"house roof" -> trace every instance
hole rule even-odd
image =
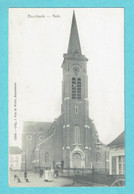
[[[110,143],[107,145],[110,147],[124,147],[125,145],[125,132],[124,130],[121,134]]]
[[[49,128],[52,126],[53,122],[46,122],[32,121],[28,121],[24,122],[24,127],[23,125],[24,132],[37,132],[35,131],[40,132],[48,132]]]
[[[15,146],[10,146],[9,149],[9,154],[21,154],[22,152],[22,151],[19,147]]]

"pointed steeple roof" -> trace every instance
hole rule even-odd
[[[68,48],[68,54],[70,54],[77,53],[82,54],[81,49],[79,38],[77,26],[75,14],[74,10],[73,12],[72,24],[71,29],[70,36]]]

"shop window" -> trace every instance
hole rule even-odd
[[[117,173],[116,170],[116,156],[112,156],[112,174],[116,174]]]
[[[125,172],[125,157],[123,156],[119,156],[119,174],[124,174]]]

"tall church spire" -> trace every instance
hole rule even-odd
[[[68,48],[68,54],[70,54],[77,53],[82,54],[81,49],[79,38],[77,26],[75,14],[74,10],[73,12],[72,24],[71,29],[70,36]]]

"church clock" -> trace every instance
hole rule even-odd
[[[77,75],[78,75],[80,71],[80,67],[77,65],[76,64],[73,68],[73,72]]]

